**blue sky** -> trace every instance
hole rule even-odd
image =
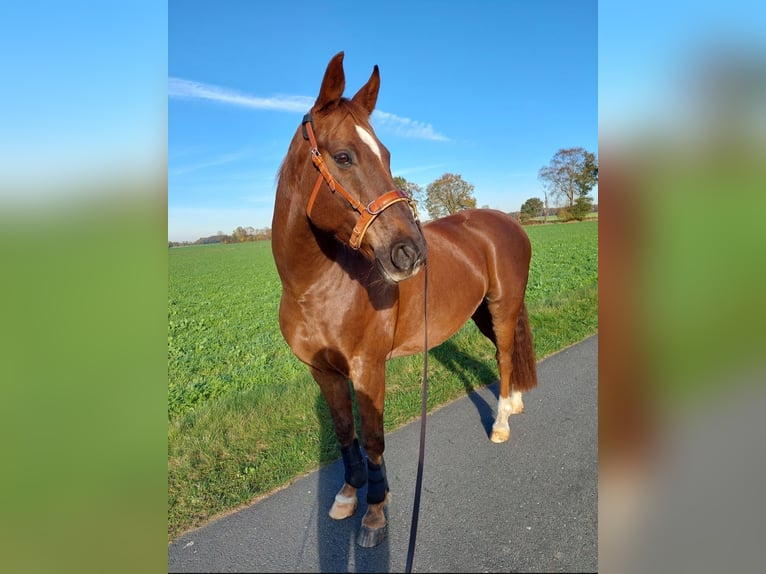
[[[392,172],[424,187],[445,173],[457,173],[474,185],[477,204],[514,212],[528,197],[543,197],[537,173],[560,148],[580,146],[597,153],[597,3],[593,0],[524,2],[479,1],[471,2],[396,1],[328,5],[325,9],[315,2],[183,1],[168,3],[168,238],[177,241],[189,241],[221,231],[229,234],[237,226],[270,227],[277,171],[299,122],[316,97],[328,60],[339,51],[345,51],[346,93],[349,97],[366,82],[375,63],[381,68],[381,90],[372,123],[380,140],[390,149]]]

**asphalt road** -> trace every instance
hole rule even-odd
[[[598,568],[598,453],[597,388],[598,336],[593,336],[538,363],[538,388],[524,395],[525,413],[510,417],[511,441],[496,445],[488,438],[496,407],[497,383],[450,403],[428,416],[423,489],[412,572],[595,572]],[[357,548],[355,539],[365,508],[363,489],[356,515],[337,523],[326,515],[344,478],[341,460],[295,481],[288,487],[241,510],[180,537],[168,546],[168,572],[402,572],[405,568],[415,484],[420,423],[416,422],[387,435],[385,456],[392,501],[388,508],[389,530],[386,541],[374,549]]]

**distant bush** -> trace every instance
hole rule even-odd
[[[580,221],[584,220],[592,210],[592,199],[586,196],[578,197],[574,204],[570,209],[571,217]]]
[[[558,212],[558,218],[559,222],[566,222],[571,221],[575,218],[570,211],[570,209],[565,207],[561,207]]]

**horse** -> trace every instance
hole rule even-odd
[[[280,330],[294,355],[308,366],[329,408],[344,467],[344,481],[328,513],[336,521],[352,516],[358,507],[357,491],[367,484],[367,509],[355,542],[362,547],[376,547],[387,535],[385,507],[391,498],[383,455],[385,446],[383,416],[387,359],[425,352],[451,338],[470,318],[495,346],[499,378],[499,399],[490,439],[498,444],[510,439],[509,416],[523,411],[522,392],[535,388],[537,381],[532,335],[524,300],[531,256],[530,241],[520,224],[508,214],[488,209],[469,209],[420,225],[412,197],[395,186],[390,167],[390,154],[369,124],[381,83],[377,64],[366,84],[350,99],[343,97],[345,86],[342,51],[328,63],[316,101],[295,132],[278,173],[272,228],[272,251],[282,286],[279,319]],[[356,400],[361,426],[361,447],[355,426],[352,400]]]

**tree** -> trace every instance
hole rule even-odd
[[[473,196],[474,185],[464,181],[459,174],[446,173],[440,178],[428,185],[426,191],[426,208],[432,218],[439,218],[462,210],[476,207],[476,200]]]
[[[581,147],[561,149],[554,155],[550,164],[541,168],[538,175],[546,190],[554,198],[565,200],[570,210],[574,207],[575,202],[578,197],[586,197],[590,191],[598,183],[598,165],[595,155]]]
[[[520,213],[520,219],[522,222],[538,216],[541,214],[544,208],[543,202],[538,198],[530,198],[521,206]]]
[[[246,235],[247,235],[246,231],[243,227],[239,226],[233,231],[232,235],[234,242],[246,242]]]
[[[424,204],[424,192],[420,186],[407,180],[401,176],[394,176],[394,181],[396,188],[405,191],[410,195],[419,208]]]
[[[579,196],[570,210],[571,217],[581,222],[592,210],[592,198],[585,196]]]

